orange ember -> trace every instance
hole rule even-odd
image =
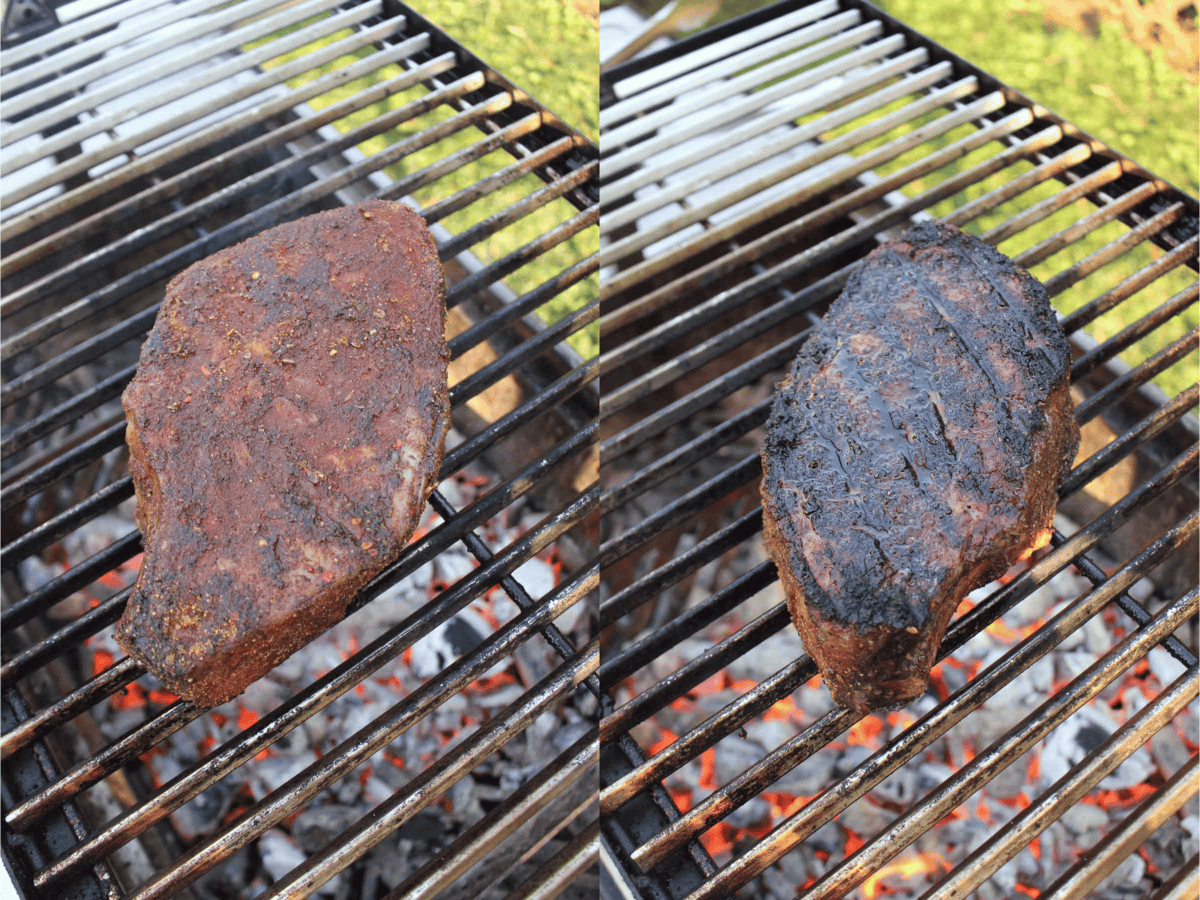
[[[108,651],[98,649],[93,651],[93,676],[98,675],[112,666],[115,662],[114,655]]]
[[[678,739],[678,735],[664,728],[660,728],[660,737],[647,750],[648,756],[654,756],[671,745]]]
[[[682,812],[688,811],[692,806],[692,790],[678,787],[670,787],[668,790],[671,797],[677,808]]]
[[[785,793],[764,792],[762,796],[771,804],[771,813],[773,821],[787,818],[796,813],[814,799],[816,795],[812,796],[798,796]]]
[[[718,786],[715,768],[715,748],[709,748],[700,755],[701,772],[698,783],[703,788],[710,791],[715,790]]]
[[[505,670],[493,675],[478,679],[463,689],[465,693],[487,694],[506,685],[519,683],[517,678],[511,671]]]
[[[721,822],[700,836],[700,841],[711,856],[715,858],[727,853],[733,849],[734,843],[738,830],[724,822]]]
[[[122,710],[138,708],[146,703],[146,693],[144,688],[136,682],[131,682],[121,691],[109,698],[110,705],[113,709]]]
[[[791,721],[802,723],[804,715],[803,710],[797,706],[790,696],[778,701],[763,713],[763,719],[767,721],[776,720]]]
[[[859,744],[875,746],[873,743],[883,730],[883,721],[875,716],[869,715],[864,717],[852,726],[847,735],[847,743],[852,745]]]
[[[1082,802],[1091,804],[1106,808],[1113,807],[1126,807],[1135,805],[1154,793],[1156,788],[1146,783],[1142,783],[1129,788],[1111,789],[1105,789],[1083,798]]]

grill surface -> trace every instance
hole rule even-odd
[[[595,803],[597,648],[585,608],[598,579],[586,517],[595,507],[596,362],[582,359],[567,343],[595,322],[598,152],[564,122],[412,10],[387,1],[297,3],[130,0],[48,10],[51,26],[5,49],[3,120],[3,458],[3,846],[6,861],[27,897],[200,897],[195,879],[336,787],[367,778],[366,761],[481,677],[522,660],[521,652],[555,656],[495,716],[461,739],[374,809],[269,887],[262,897],[305,896],[358,861],[508,746],[541,715],[555,716],[566,744],[547,746],[530,775],[388,897],[433,896],[467,875],[455,890],[481,894],[479,862],[488,888],[547,845],[517,895],[553,890],[594,863],[598,846]],[[432,226],[446,274],[454,426],[432,507],[439,519],[350,604],[353,614],[453,546],[466,547],[475,565],[382,635],[214,747],[162,787],[150,785],[144,761],[191,721],[212,714],[153,692],[153,682],[127,657],[92,676],[84,642],[109,632],[123,609],[127,588],[65,620],[48,611],[79,591],[105,596],[99,585],[141,551],[136,529],[66,566],[44,585],[28,585],[23,560],[60,560],[63,542],[130,502],[120,396],[169,279],[189,264],[281,221],[372,196],[409,202]],[[211,834],[185,845],[166,818],[335,703],[352,703],[370,679],[383,680],[417,641],[495,589],[511,600],[515,614],[410,694]],[[92,716],[98,705],[128,697],[138,681],[153,701],[118,738],[103,738]],[[517,569],[538,555],[562,563],[556,585],[533,585]],[[472,502],[458,502],[454,482],[490,466],[496,483]],[[484,525],[501,518],[513,527],[499,542]]]
[[[602,629],[601,809],[607,866],[634,896],[717,898],[745,886],[859,801],[1093,617],[1119,608],[1131,632],[1022,721],[1006,722],[999,739],[889,818],[891,824],[828,861],[799,897],[847,896],[1159,646],[1176,659],[1179,675],[1051,788],[1027,785],[1032,801],[924,895],[966,897],[1159,731],[1194,714],[1198,687],[1195,631],[1197,202],[1028,99],[863,2],[781,2],[606,72],[601,91],[601,397]],[[933,216],[979,234],[1042,279],[1073,344],[1076,412],[1086,443],[1061,491],[1060,509],[1082,526],[1062,531],[1029,567],[956,618],[941,650],[945,660],[1065,569],[1079,574],[1087,588],[1004,655],[893,729],[881,749],[792,807],[718,865],[702,843],[792,770],[826,753],[863,718],[836,707],[679,807],[665,781],[676,773],[703,771],[706,757],[783,702],[818,690],[812,661],[803,656],[702,714],[691,730],[663,736],[653,717],[674,705],[690,706],[718,673],[765,648],[770,637],[792,628],[760,541],[758,442],[774,388],[825,307],[868,251],[915,221]],[[1188,761],[1040,896],[1082,897],[1196,793],[1194,745]],[[1196,859],[1162,877],[1162,897],[1188,890]],[[1147,298],[1149,312],[1121,328],[1109,314]],[[1147,573],[1158,587],[1144,608],[1128,590]],[[725,584],[710,579],[737,558],[750,561]],[[701,633],[719,636],[701,653],[692,638]]]

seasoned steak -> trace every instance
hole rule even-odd
[[[776,395],[762,452],[764,541],[778,568],[794,623],[838,703],[862,711],[901,705],[924,692],[935,653],[955,609],[967,593],[1002,573],[1052,525],[1058,487],[1079,446],[1069,391],[1070,350],[1041,284],[1001,253],[950,225],[923,224],[871,252],[804,346]]]
[[[352,596],[407,544],[437,478],[449,419],[443,278],[434,243],[421,217],[399,204],[370,200],[357,206],[322,212],[273,228],[197,263],[172,280],[123,401],[144,560],[115,635],[122,646],[179,695],[207,708],[230,699],[309,640],[339,620]]]

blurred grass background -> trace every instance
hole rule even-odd
[[[956,0],[876,0],[879,7],[1094,136],[1193,197],[1200,191],[1200,94],[1195,67],[1196,6],[1188,0],[1071,0],[1051,4],[1035,0],[993,0],[968,4]],[[1099,341],[1104,341],[1196,280],[1190,268],[1175,269],[1086,328]],[[1157,258],[1162,252],[1145,244],[1102,268],[1057,297],[1055,305],[1067,313]],[[1197,326],[1199,316],[1195,304],[1120,355],[1133,366]],[[1111,222],[1031,270],[1042,280],[1072,265],[1128,229]],[[1061,230],[1096,209],[1087,200],[1080,200],[1023,232],[1018,242],[1002,242],[999,248],[1013,254]],[[1031,168],[1023,163],[999,173],[929,210],[940,216]],[[1155,378],[1155,383],[1172,396],[1196,381],[1198,356],[1194,352]],[[994,153],[995,145],[973,152],[905,189],[909,195],[929,188]],[[881,176],[975,130],[964,126],[876,170]],[[726,0],[707,27],[769,4],[760,0]],[[980,234],[1014,213],[1007,204],[996,212],[979,217],[967,229]],[[1031,191],[1021,198],[1022,208],[1056,192],[1057,182]],[[863,149],[915,129],[936,115],[916,120]],[[648,16],[666,0],[649,0],[635,5]],[[859,120],[821,137],[825,140],[863,123]]]
[[[592,142],[598,138],[598,9],[591,0],[419,0],[409,5]],[[501,258],[578,214],[568,200],[554,199],[470,248],[486,264]],[[502,280],[520,296],[598,251],[598,229],[591,225],[534,259]],[[464,165],[413,193],[413,198],[424,208],[476,183],[513,161],[506,151],[499,150]],[[544,185],[531,173],[439,220],[456,234],[524,198]],[[482,132],[470,126],[410,154],[385,169],[394,179],[416,172],[483,138]],[[560,292],[537,311],[549,325],[592,301],[598,294],[598,277],[595,273]],[[456,111],[444,106],[356,144],[367,156],[384,150],[414,133],[449,118]],[[426,94],[420,87],[388,96],[332,123],[344,133]],[[314,98],[309,105],[318,110],[352,96],[367,87],[403,73],[394,63]],[[288,80],[293,88],[343,67],[374,52],[368,47]],[[598,353],[598,329],[594,323],[567,337],[568,343],[586,359]],[[347,28],[270,61],[264,68],[281,65],[351,34]]]
[[[586,0],[417,0],[409,4],[592,142],[599,141],[598,63],[598,9]],[[517,293],[525,293],[563,269],[598,251],[598,228],[590,227],[504,279]],[[576,212],[565,200],[555,200],[490,239],[484,251],[496,258],[535,238]],[[538,312],[549,325],[592,301],[598,294],[598,274],[593,274],[541,306]],[[569,337],[567,342],[587,360],[596,356],[599,349],[598,326],[594,323]],[[510,193],[500,192],[473,203],[470,217],[497,212],[513,201]],[[455,183],[445,178],[447,194],[486,175],[481,163],[455,172]],[[466,224],[451,216],[445,224],[453,231]],[[537,179],[531,174],[522,189],[529,193]]]

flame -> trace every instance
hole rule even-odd
[[[1018,556],[1017,561],[1021,562],[1030,558],[1034,552],[1048,545],[1052,537],[1052,528],[1046,528],[1037,534],[1031,544]]]
[[[868,898],[878,897],[884,891],[880,884],[883,879],[893,875],[908,879],[927,874],[934,874],[940,870],[949,871],[952,867],[941,855],[934,853],[923,853],[917,856],[896,862],[882,868],[871,875],[862,885],[863,895]]]
[[[1022,883],[1017,883],[1015,886],[1016,891],[1029,897],[1034,898],[1040,897],[1041,893],[1039,889]]]

